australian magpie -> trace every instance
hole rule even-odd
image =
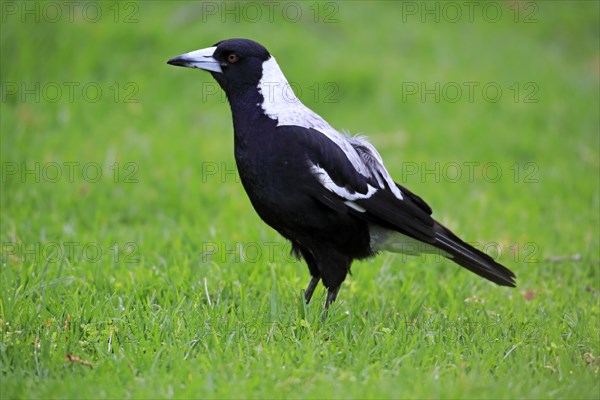
[[[496,262],[489,256],[464,242],[448,229],[432,218],[432,210],[423,199],[394,181],[374,146],[363,137],[340,133],[322,118],[304,105],[293,93],[274,57],[259,43],[245,39],[229,39],[217,43],[211,47],[183,54],[169,60],[167,64],[209,71],[226,94],[232,113],[234,133],[235,160],[243,186],[255,210],[264,221],[291,242],[293,255],[306,261],[312,277],[305,292],[305,301],[309,302],[320,279],[328,290],[325,307],[333,303],[354,259],[364,259],[384,250],[416,255],[423,253],[436,253],[499,285],[515,287],[515,277],[513,272]]]

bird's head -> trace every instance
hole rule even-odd
[[[264,62],[271,58],[269,52],[259,43],[246,39],[229,39],[219,42],[211,47],[186,53],[171,59],[166,63],[171,65],[192,68],[199,68],[210,72],[214,78],[227,93],[233,90],[242,90],[248,87],[256,87],[262,76]]]

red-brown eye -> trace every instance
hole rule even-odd
[[[228,55],[227,58],[228,63],[232,64],[237,62],[239,60],[239,56],[237,55],[238,54],[232,53]]]

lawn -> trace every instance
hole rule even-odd
[[[600,398],[600,3],[591,1],[413,2],[74,2],[5,1],[0,4],[1,184],[0,379],[3,398]],[[437,219],[517,273],[517,289],[494,286],[445,259],[385,254],[355,265],[331,311],[323,318],[324,290],[320,286],[310,306],[303,303],[301,293],[310,279],[306,265],[291,258],[287,243],[255,215],[235,172],[231,118],[226,100],[207,72],[167,66],[168,58],[232,37],[250,37],[264,44],[277,59],[300,99],[338,129],[367,135],[379,150],[392,176],[428,201]]]

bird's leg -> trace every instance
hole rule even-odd
[[[310,304],[309,303],[313,295],[314,291],[318,284],[320,280],[320,276],[313,276],[307,287],[305,291],[304,297],[305,297],[306,304]]]
[[[341,285],[333,288],[328,288],[328,292],[326,301],[324,306],[326,310],[328,309],[330,305],[334,302],[339,292]]]

